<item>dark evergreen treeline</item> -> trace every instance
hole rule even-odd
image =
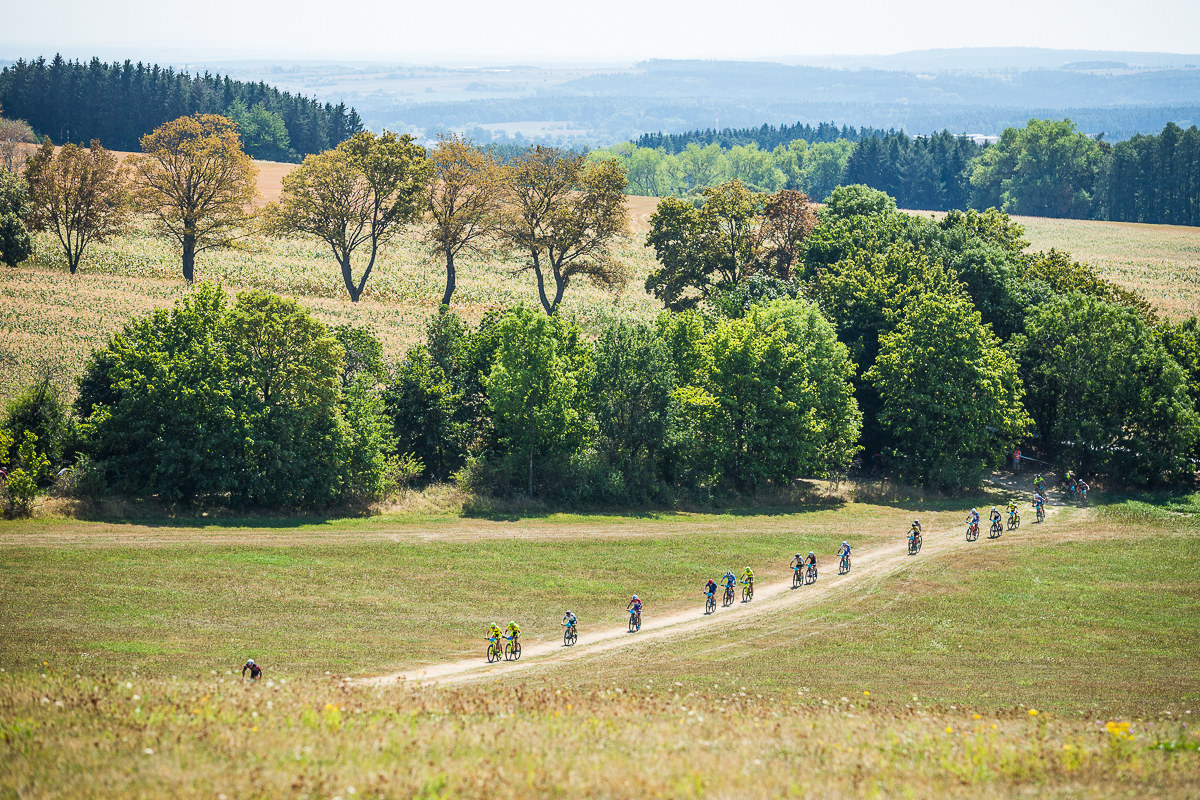
[[[1139,135],[1115,145],[1101,177],[1097,200],[1102,204],[1107,219],[1119,221],[1162,223],[1195,226],[1200,225],[1200,130],[1194,125],[1185,130],[1170,122],[1159,135]]]
[[[983,148],[972,139],[943,131],[930,136],[911,137],[901,132],[889,132],[883,135],[869,135],[860,140],[848,159],[842,183],[847,185],[864,184],[888,193],[904,208],[935,210],[964,209],[970,206],[971,191],[970,180],[973,163]]]
[[[823,122],[815,126],[803,123],[776,126],[765,124],[756,128],[696,130],[681,134],[645,133],[635,140],[636,146],[658,148],[673,154],[681,152],[690,144],[705,146],[715,143],[726,149],[753,143],[764,149],[770,150],[778,146],[787,147],[793,140],[802,139],[810,144],[832,142],[839,140],[856,142],[865,137],[895,135],[895,131],[863,127],[857,128]]]
[[[57,55],[52,59],[20,60],[0,71],[0,104],[8,117],[26,119],[39,135],[50,137],[56,144],[71,142],[84,144],[95,138],[113,150],[139,150],[139,138],[167,121],[197,112],[227,115],[239,122],[248,152],[254,157],[281,160],[299,160],[301,156],[330,149],[363,128],[358,112],[342,103],[335,105],[281,91],[263,82],[248,83],[213,74],[194,75],[140,62],[104,63],[95,57],[87,64]]]

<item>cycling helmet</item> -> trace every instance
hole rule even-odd
[[[915,519],[914,518],[913,525],[919,526],[919,520]]]
[[[800,553],[796,553],[795,556],[795,557],[799,558],[801,555]]]
[[[248,665],[255,665],[255,663],[254,659],[250,658],[247,662]]]
[[[516,625],[515,621],[510,621],[510,626],[511,626],[515,627]]]
[[[746,571],[750,571],[750,567],[747,565],[745,568]]]
[[[638,595],[634,594],[632,598],[634,600],[639,600]]]
[[[849,543],[845,540],[843,540],[842,545],[845,546]]]
[[[566,614],[569,616],[573,615],[571,611],[567,609]]]

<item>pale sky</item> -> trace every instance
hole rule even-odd
[[[586,4],[564,0],[422,0],[346,0],[342,3],[307,0],[203,0],[185,3],[168,0],[1,0],[0,59],[62,52],[70,57],[207,59],[226,58],[365,59],[412,62],[501,61],[508,63],[580,62],[625,62],[647,58],[767,58],[822,54],[883,54],[930,48],[1009,46],[1200,53],[1200,3],[1195,0],[934,0],[826,0],[820,3],[761,0],[609,0]]]

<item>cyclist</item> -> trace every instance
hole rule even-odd
[[[505,638],[514,643],[518,640],[521,633],[520,628],[515,621],[511,621],[505,630]]]
[[[812,565],[815,573],[816,568],[817,560],[814,552],[811,551],[805,559],[805,565]]]
[[[742,582],[752,587],[754,578],[754,574],[750,567],[747,565],[743,573],[742,578]]]
[[[990,512],[989,517],[990,521],[994,523],[1001,519],[1001,515],[997,508],[993,506]]]
[[[569,628],[575,627],[577,623],[577,619],[573,612],[567,609],[563,619],[562,626]]]
[[[247,671],[249,671],[252,680],[258,680],[262,674],[262,668],[250,657],[242,669],[242,676],[244,678]]]
[[[980,516],[977,508],[972,508],[968,515],[966,522],[972,526],[977,526],[980,520]]]
[[[634,610],[640,617],[642,606],[642,602],[635,593],[627,606],[627,610]]]
[[[1086,501],[1088,491],[1090,488],[1086,481],[1081,478],[1078,482],[1077,486],[1079,493],[1081,499]]]
[[[1036,511],[1044,511],[1044,507],[1045,499],[1040,493],[1036,493],[1034,497],[1032,505]]]
[[[725,588],[732,589],[735,585],[737,581],[736,575],[730,570],[728,570],[723,577],[722,582]]]
[[[802,567],[804,560],[800,553],[796,553],[793,559],[789,563],[789,567],[796,568]]]
[[[1045,486],[1045,481],[1042,475],[1040,473],[1035,477],[1034,484],[1033,483],[1036,494],[1044,494]]]
[[[704,592],[708,598],[713,597],[718,587],[715,581],[710,578],[707,582],[705,586]]]
[[[921,535],[921,526],[918,520],[914,520],[908,533],[908,538],[910,541],[915,539]]]
[[[851,552],[851,548],[848,544],[848,542],[844,540],[841,545],[841,547],[837,553],[839,559],[845,558],[849,558]]]
[[[1015,501],[1011,499],[1007,509],[1010,521],[1016,517],[1017,513],[1017,505]]]

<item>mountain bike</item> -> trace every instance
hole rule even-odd
[[[966,541],[972,542],[977,540],[979,533],[979,528],[978,523],[972,523],[967,525],[966,534]]]
[[[849,554],[843,554],[841,558],[839,566],[839,574],[847,574],[851,569],[851,559]]]
[[[815,564],[809,563],[806,568],[805,579],[805,584],[810,585],[816,581],[817,577],[817,568]]]
[[[487,655],[488,663],[493,663],[501,659],[503,655],[503,651],[497,639],[490,639],[487,651]]]
[[[1036,516],[1037,522],[1044,522],[1046,516],[1044,508],[1040,506],[1036,508]]]
[[[715,594],[706,592],[705,609],[705,613],[709,614],[715,611],[716,605]]]
[[[922,538],[920,534],[917,534],[909,538],[908,545],[908,555],[916,555],[921,550]]]
[[[504,656],[505,660],[510,660],[514,661],[519,660],[521,653],[521,644],[516,640],[506,636],[509,640],[504,649]]]
[[[1003,531],[1001,523],[999,518],[994,518],[992,522],[988,539],[989,538],[996,538],[1000,536]]]
[[[577,630],[576,625],[572,623],[566,626],[563,638],[564,646],[573,646],[577,641]]]
[[[723,606],[727,607],[733,604],[735,597],[735,591],[732,584],[726,584],[723,599]]]
[[[793,567],[794,572],[792,584],[793,589],[801,585],[803,578],[801,570],[803,565],[797,565]]]
[[[629,619],[628,628],[629,632],[636,632],[640,630],[641,622],[641,615],[640,610],[634,609],[630,609],[629,612],[630,617]]]
[[[1014,512],[1009,515],[1007,523],[1008,530],[1013,530],[1019,528],[1020,522],[1020,516],[1018,512]]]
[[[752,600],[753,596],[753,583],[751,582],[743,581],[744,586],[742,592],[742,602],[748,602]]]

